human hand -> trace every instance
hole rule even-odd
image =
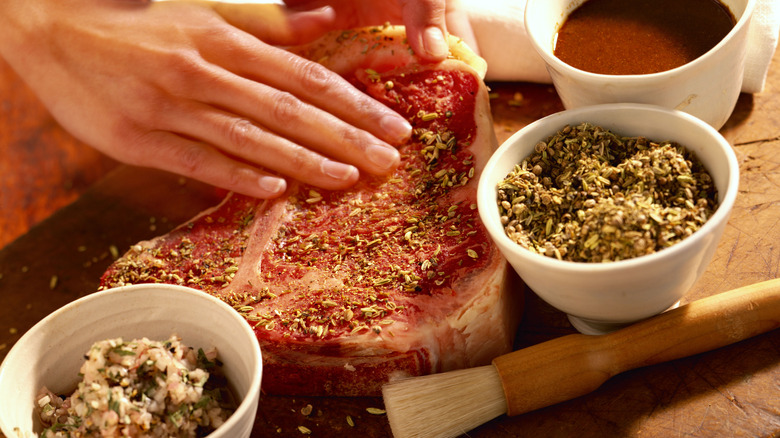
[[[335,22],[332,8],[289,14],[277,5],[255,5],[268,8],[254,27],[260,34],[251,35],[226,22],[214,9],[197,3],[108,0],[3,0],[0,4],[0,53],[29,84],[61,125],[79,139],[123,162],[168,170],[230,190],[262,198],[278,197],[286,187],[283,175],[327,189],[344,189],[357,181],[359,171],[374,174],[389,174],[399,162],[398,152],[390,145],[402,142],[411,135],[411,126],[399,115],[365,95],[327,69],[274,46],[298,44],[323,32]]]
[[[327,5],[334,9],[335,16],[330,29],[346,29],[358,27],[380,25],[385,23],[405,25],[409,44],[416,54],[424,60],[439,61],[446,57],[449,49],[444,34],[449,33],[463,39],[475,53],[479,51],[474,34],[467,17],[458,0],[381,0],[377,1],[363,0],[284,0],[291,7],[309,10]]]

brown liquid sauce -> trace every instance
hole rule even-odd
[[[616,75],[647,74],[670,70],[698,58],[719,43],[735,25],[736,21],[729,9],[717,0],[588,0],[571,13],[558,31],[554,49],[555,56],[573,67],[593,73]]]

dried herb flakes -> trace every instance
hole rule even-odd
[[[632,258],[655,252],[679,242],[702,226],[718,207],[718,194],[710,175],[694,154],[681,145],[670,141],[657,142],[641,137],[625,137],[588,123],[566,127],[536,146],[533,153],[514,168],[498,186],[498,206],[507,237],[532,251],[562,260],[581,262],[607,262]]]

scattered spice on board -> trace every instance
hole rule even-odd
[[[718,194],[710,175],[696,156],[682,145],[668,141],[656,142],[643,137],[625,137],[589,123],[583,123],[577,126],[567,126],[535,146],[534,152],[515,167],[498,186],[498,206],[506,235],[517,243],[537,253],[562,260],[581,262],[606,262],[627,259],[653,253],[676,243],[689,236],[704,224],[718,207]]]
[[[112,260],[116,260],[119,256],[119,251],[117,246],[112,244],[112,245],[109,246],[109,250],[112,258]]]

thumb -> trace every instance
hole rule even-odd
[[[449,49],[446,37],[445,10],[446,5],[444,0],[404,0],[403,5],[403,20],[406,27],[408,41],[412,49],[417,55],[426,60],[433,61],[441,61],[448,55]]]

